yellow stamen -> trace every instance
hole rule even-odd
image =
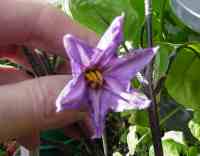
[[[91,71],[90,74],[93,79],[94,82],[98,82],[98,78],[95,72],[96,71]]]
[[[104,81],[103,80],[102,74],[97,70],[95,71],[98,81],[100,82]]]
[[[93,81],[94,79],[91,75],[90,71],[89,73],[86,73],[85,76],[88,81]]]
[[[85,73],[85,77],[88,82],[90,87],[95,89],[99,87],[103,84],[103,78],[101,72],[98,70],[91,70],[89,71],[88,71]]]

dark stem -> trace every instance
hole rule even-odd
[[[149,83],[150,84],[145,87],[145,92],[152,102],[150,108],[148,109],[149,115],[149,120],[153,142],[155,156],[163,156],[163,152],[161,140],[161,134],[159,124],[158,110],[157,109],[156,95],[154,95],[153,88],[153,68],[154,60],[152,60],[152,61],[149,66],[148,66],[145,74],[147,79]],[[145,11],[146,23],[147,39],[147,43],[148,47],[152,47],[153,46],[153,42],[152,37],[153,37],[152,32],[152,0],[145,0]]]
[[[53,56],[52,65],[53,73],[57,72],[56,71],[57,65],[59,61],[59,57],[55,55]]]
[[[126,52],[127,53],[129,53],[128,47],[126,45],[124,41],[121,45],[122,45],[122,46]]]
[[[44,76],[45,74],[44,70],[41,66],[39,61],[38,63],[38,60],[36,54],[29,51],[30,50],[26,47],[24,46],[22,47],[23,51],[23,52],[31,66],[34,72],[35,76],[39,77],[40,76]]]
[[[51,63],[47,54],[46,55],[46,51],[45,53],[43,50],[42,55],[40,55],[41,60],[43,63],[45,67],[45,69],[46,69],[48,74],[53,74],[53,69]]]

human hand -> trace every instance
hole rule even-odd
[[[0,129],[0,140],[4,140],[13,138],[17,138],[23,143],[31,145],[35,145],[39,142],[37,136],[41,130],[63,127],[84,119],[87,117],[85,112],[80,111],[66,111],[59,113],[55,113],[55,100],[60,91],[70,78],[70,76],[62,75],[64,76],[50,76],[34,79],[24,73],[23,72],[13,68],[6,68],[0,67],[0,84],[2,85],[0,88],[0,99],[2,104],[0,106],[0,127],[5,127]],[[29,1],[25,0],[8,0],[1,2],[0,8],[0,20],[2,24],[0,30],[0,57],[5,57],[10,58],[18,63],[26,65],[27,63],[23,55],[19,51],[15,51],[17,46],[24,45],[31,48],[40,48],[61,56],[66,56],[62,42],[63,35],[69,33],[73,34],[85,40],[89,43],[94,45],[97,41],[96,35],[92,32],[83,28],[76,23],[72,21],[62,13],[45,2],[40,2],[40,0]],[[32,141],[27,143],[27,139]]]

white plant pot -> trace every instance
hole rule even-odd
[[[174,12],[178,17],[185,25],[189,27],[193,30],[200,33],[200,0],[171,0],[170,2],[172,9]]]

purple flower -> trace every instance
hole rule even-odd
[[[110,110],[115,111],[122,111],[132,109],[143,109],[149,106],[150,102],[145,95],[133,90],[131,92],[127,91],[130,81],[134,76],[138,72],[145,67],[145,65],[149,63],[155,54],[157,48],[140,49],[132,51],[128,55],[121,57],[117,57],[117,50],[123,39],[123,25],[124,15],[116,17],[95,48],[91,47],[82,41],[71,35],[64,36],[64,45],[71,63],[72,73],[73,78],[61,92],[56,101],[57,111],[61,111],[65,109],[77,109],[85,106],[89,111],[94,131],[93,139],[101,137],[104,128],[106,115]]]

